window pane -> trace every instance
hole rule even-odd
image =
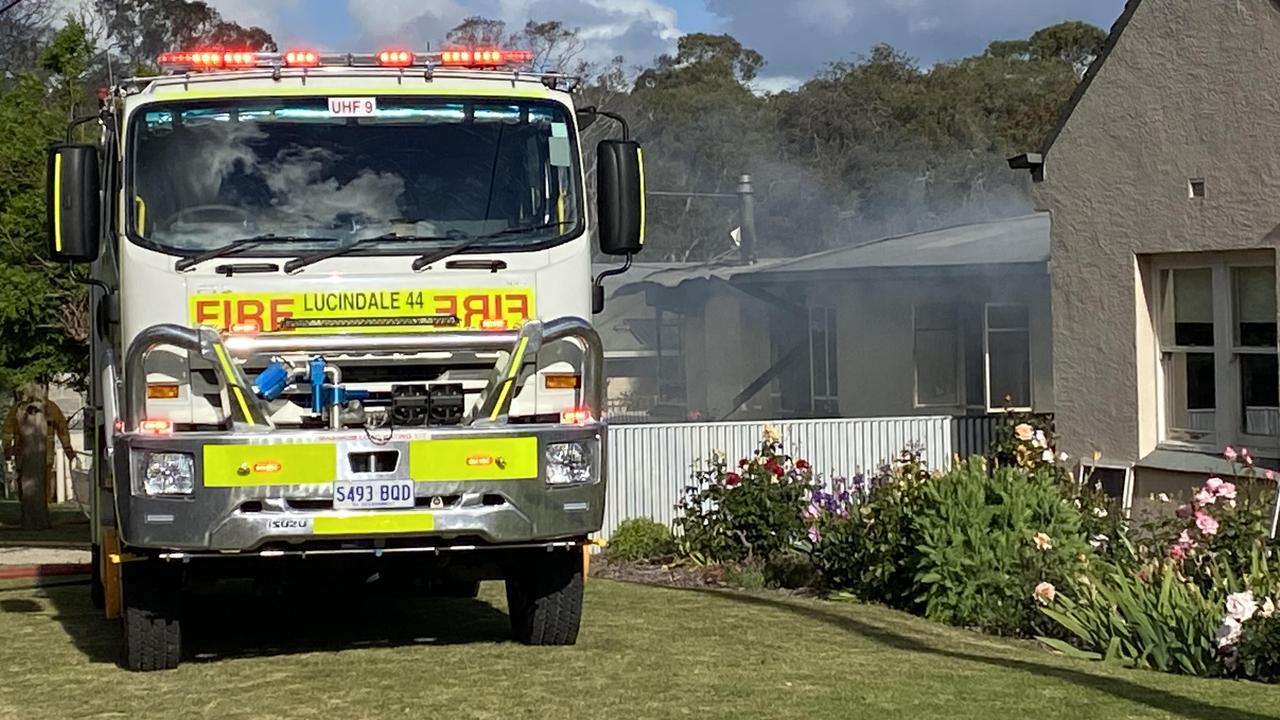
[[[922,405],[958,405],[957,389],[956,338],[954,331],[944,330],[918,330],[915,335],[915,355],[917,402]]]
[[[989,332],[988,347],[990,359],[990,400],[993,407],[998,408],[1008,406],[1018,408],[1031,407],[1030,378],[1030,358],[1028,333],[1020,331]]]
[[[1206,347],[1212,347],[1214,342],[1212,270],[1207,268],[1169,270],[1163,273],[1164,283],[1164,301],[1162,307],[1162,343],[1166,345]]]
[[[1005,329],[1024,330],[1028,328],[1028,307],[1019,305],[997,305],[987,307],[988,327],[992,329]]]
[[[963,340],[966,406],[985,408],[985,367],[983,333],[982,306],[970,306],[964,309],[964,333]]]
[[[1277,356],[1273,354],[1238,355],[1241,371],[1241,395],[1243,406],[1243,425],[1245,434],[1274,435],[1280,430],[1280,369],[1277,363]]]
[[[1234,340],[1237,346],[1250,347],[1275,347],[1277,343],[1275,277],[1273,268],[1269,267],[1232,268]]]
[[[1168,394],[1169,427],[1192,432],[1199,438],[1215,430],[1216,390],[1214,380],[1214,353],[1190,353],[1172,352],[1165,355],[1165,371]]]

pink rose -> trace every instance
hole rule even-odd
[[[1276,476],[1273,470],[1269,469],[1265,471],[1264,476],[1268,481],[1275,481]]]
[[[809,528],[808,535],[809,538],[812,543],[816,544],[821,542],[821,534],[818,528],[815,526]]]
[[[1189,548],[1195,546],[1195,541],[1191,536],[1188,530],[1182,530],[1177,541],[1178,546],[1185,548]]]
[[[1201,507],[1214,503],[1216,499],[1215,493],[1207,489],[1203,489],[1198,492],[1194,498],[1196,505]]]
[[[1234,500],[1237,496],[1237,487],[1232,483],[1224,483],[1218,488],[1217,492],[1218,496],[1222,497],[1229,500]]]
[[[1225,459],[1229,462],[1234,462],[1237,457],[1237,453],[1231,446],[1227,446],[1224,450],[1223,455]]]
[[[1183,545],[1175,544],[1169,549],[1169,554],[1172,559],[1176,561],[1181,561],[1185,559],[1187,553]]]
[[[1210,477],[1204,482],[1203,488],[1208,491],[1214,493],[1225,483],[1220,477]]]
[[[1195,521],[1197,527],[1203,534],[1211,536],[1217,534],[1219,528],[1219,524],[1217,520],[1209,514],[1201,512],[1196,512]]]

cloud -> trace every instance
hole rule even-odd
[[[927,64],[980,53],[991,40],[1027,37],[1036,30],[1059,21],[1080,19],[1108,28],[1123,8],[1124,0],[1077,0],[1069,4],[1056,0],[806,0],[802,2],[778,2],[774,0],[706,0],[707,8],[721,19],[724,30],[763,54],[767,60],[766,75],[809,77],[828,63],[865,53],[875,44],[888,43]]]
[[[381,0],[376,3],[348,0],[349,13],[359,24],[358,33],[363,36],[362,42],[374,46],[388,42],[400,42],[412,47],[436,47],[447,31],[467,16],[476,15],[504,20],[512,31],[520,29],[529,21],[561,20],[567,27],[578,28],[585,43],[583,59],[605,61],[621,53],[632,63],[647,63],[658,55],[671,50],[681,33],[677,10],[658,0],[467,0],[465,4],[452,0]]]

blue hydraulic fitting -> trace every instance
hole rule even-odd
[[[281,396],[289,384],[290,368],[280,361],[273,361],[260,373],[255,378],[252,385],[253,391],[261,398],[268,401],[276,400]]]
[[[323,357],[315,356],[308,362],[309,379],[311,386],[311,409],[314,414],[320,415],[326,405],[325,380],[325,369],[326,363]]]

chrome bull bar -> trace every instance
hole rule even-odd
[[[518,332],[452,331],[433,333],[300,335],[283,333],[224,337],[208,326],[192,328],[174,324],[155,325],[142,330],[130,344],[125,361],[125,388],[122,421],[125,431],[139,432],[146,417],[147,386],[145,365],[148,355],[159,346],[171,346],[197,354],[212,363],[232,399],[232,419],[236,430],[267,431],[273,429],[265,404],[251,391],[251,384],[235,360],[267,355],[315,355],[328,353],[413,354],[432,352],[505,352],[464,425],[478,427],[504,423],[522,366],[545,345],[563,341],[576,341],[583,351],[581,368],[584,408],[595,421],[603,418],[605,389],[603,347],[598,333],[585,318],[567,317],[544,322],[530,320]]]

